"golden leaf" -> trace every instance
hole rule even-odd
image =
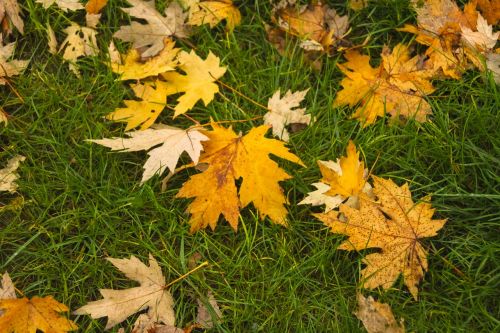
[[[208,168],[203,173],[192,176],[183,186],[176,196],[182,198],[196,198],[186,209],[192,216],[190,220],[191,232],[210,226],[213,231],[216,226],[221,213],[234,229],[237,230],[239,213],[240,209],[252,203],[259,212],[262,220],[266,215],[275,223],[283,225],[287,224],[285,219],[287,212],[284,206],[286,199],[278,182],[291,178],[287,173],[280,168],[276,162],[269,158],[269,154],[303,165],[300,159],[285,148],[284,142],[263,137],[270,127],[264,125],[251,129],[246,136],[239,136],[230,128],[225,128],[213,123],[213,131],[203,133],[208,137],[209,141],[203,142],[204,150],[198,162],[208,164]],[[236,186],[235,181],[242,178],[239,192]]]
[[[217,0],[215,1],[193,1],[189,7],[189,15],[188,24],[197,26],[205,24],[209,24],[211,28],[213,27],[223,20],[226,20],[228,29],[233,30],[235,26],[240,24],[241,18],[241,14],[237,7],[236,8],[231,0]]]
[[[161,75],[167,81],[165,84],[169,92],[174,93],[179,93],[184,92],[184,95],[178,98],[178,103],[175,108],[174,118],[181,114],[187,113],[201,98],[206,106],[213,100],[215,93],[219,92],[219,87],[214,82],[222,76],[226,71],[226,67],[220,67],[220,59],[210,52],[205,61],[201,59],[193,50],[189,53],[183,51],[178,55],[179,65],[178,67],[187,74],[183,75],[176,72],[166,72]]]
[[[487,21],[489,25],[495,25],[499,22],[500,18],[500,0],[477,0],[477,5],[482,12]]]
[[[60,315],[60,313],[70,311],[65,305],[58,302],[50,296],[41,298],[36,296],[31,299],[26,298],[10,299],[0,299],[0,309],[5,312],[0,317],[0,332],[5,333],[19,333],[21,332],[34,333],[38,330],[49,333],[61,333],[76,330],[77,326],[74,322]]]
[[[414,204],[411,197],[411,193],[407,184],[399,187],[393,181],[374,176],[374,193],[378,199],[378,203],[366,197],[360,196],[360,210],[344,205],[339,206],[344,218],[337,218],[338,212],[333,211],[323,214],[313,214],[331,228],[332,232],[346,235],[350,237],[338,247],[339,249],[360,251],[369,248],[379,248],[380,252],[367,254],[362,261],[367,266],[362,270],[363,286],[370,289],[381,287],[388,290],[402,273],[406,285],[415,299],[417,299],[418,291],[417,285],[422,278],[424,273],[428,269],[427,252],[418,240],[422,238],[435,236],[445,223],[446,219],[440,220],[431,219],[435,211],[429,203],[422,202]]]
[[[424,100],[424,96],[433,92],[434,88],[429,80],[434,72],[420,68],[420,58],[417,56],[410,58],[407,45],[398,44],[391,53],[386,47],[382,54],[382,64],[378,67],[373,69],[369,63],[370,58],[355,51],[346,52],[345,56],[348,61],[338,65],[340,69],[346,76],[341,82],[343,89],[338,93],[333,106],[347,105],[351,106],[359,105],[352,117],[361,121],[364,127],[373,124],[378,117],[382,117],[386,112],[390,114],[393,120],[399,120],[399,117],[412,118],[420,122],[426,121],[427,115],[432,113],[430,105]]]
[[[85,8],[86,12],[89,14],[99,14],[102,9],[107,5],[108,0],[90,0],[86,3]]]

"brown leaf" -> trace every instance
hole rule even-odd
[[[355,313],[356,317],[361,320],[368,333],[404,333],[405,331],[403,320],[398,323],[395,318],[389,305],[384,303],[380,303],[374,300],[372,296],[365,298],[362,294],[358,293],[357,295],[358,305],[358,309]]]
[[[201,328],[208,329],[213,328],[215,323],[219,322],[222,317],[222,313],[211,291],[209,291],[207,295],[207,301],[210,306],[212,311],[209,311],[205,303],[201,299],[197,298],[198,306],[198,311],[196,321],[200,326]]]

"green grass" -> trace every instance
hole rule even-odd
[[[188,272],[188,258],[196,252],[211,265],[172,286],[178,326],[187,326],[196,316],[196,299],[211,289],[223,310],[224,320],[213,332],[363,332],[362,324],[354,317],[362,254],[335,250],[345,237],[332,233],[309,213],[320,209],[296,205],[321,177],[315,161],[333,159],[343,154],[349,138],[355,141],[375,175],[392,178],[398,185],[408,182],[416,200],[430,193],[437,218],[448,218],[448,222],[436,237],[423,241],[429,252],[430,268],[419,287],[420,301],[414,301],[400,279],[391,291],[363,291],[391,305],[397,317],[402,317],[409,332],[492,332],[500,330],[499,309],[500,138],[498,130],[500,103],[499,88],[478,71],[470,71],[459,81],[435,80],[436,91],[428,100],[435,111],[429,123],[389,127],[382,119],[367,129],[348,117],[354,110],[331,107],[342,76],[335,63],[343,61],[341,54],[325,59],[323,69],[317,73],[304,63],[299,49],[289,58],[283,58],[266,42],[263,22],[269,22],[269,1],[239,1],[244,22],[230,35],[220,26],[211,30],[207,27],[198,28],[190,41],[204,58],[210,49],[229,68],[222,81],[264,105],[275,90],[311,88],[304,104],[317,121],[303,131],[293,135],[289,146],[308,167],[279,162],[295,178],[282,184],[289,201],[289,229],[259,220],[253,208],[243,210],[237,234],[222,220],[215,232],[207,230],[190,235],[185,210],[189,201],[173,199],[180,186],[195,170],[186,171],[174,176],[166,192],[160,193],[160,176],[139,187],[145,153],[110,153],[108,149],[83,140],[122,135],[124,126],[104,121],[103,116],[118,106],[130,93],[102,62],[105,57],[81,59],[82,78],[73,75],[59,56],[49,55],[44,28],[49,21],[61,42],[70,19],[83,23],[83,13],[63,13],[55,7],[45,10],[32,0],[23,3],[26,26],[25,36],[18,36],[17,58],[32,60],[26,73],[12,81],[23,102],[7,87],[2,87],[1,105],[12,117],[8,126],[0,129],[0,164],[16,154],[27,156],[21,167],[18,195],[0,194],[2,205],[19,195],[25,199],[21,209],[0,212],[0,272],[8,271],[19,289],[27,296],[52,295],[73,310],[100,297],[98,288],[126,288],[134,285],[103,258],[137,256],[145,260],[151,252],[158,260],[168,281]],[[359,44],[370,34],[371,40],[365,50],[377,61],[382,46],[411,40],[412,36],[393,30],[406,22],[416,22],[406,1],[379,1],[352,16],[352,41]],[[199,102],[189,115],[201,121],[251,119],[264,111],[227,89],[221,89],[227,100],[219,96],[206,108]],[[105,10],[98,38],[103,51],[119,25],[126,23],[126,16],[118,9],[125,1],[112,1]],[[101,332],[106,321],[72,316],[83,332]],[[261,121],[233,124],[235,130],[246,132]],[[164,111],[159,120],[171,123],[168,111]],[[191,124],[185,119],[178,119],[177,127]],[[333,6],[346,14],[343,2]]]

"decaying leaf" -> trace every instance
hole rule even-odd
[[[0,44],[0,85],[4,85],[7,83],[7,79],[14,76],[19,75],[27,66],[29,62],[28,60],[8,60],[12,57],[14,50],[15,46],[15,42],[2,46]]]
[[[133,21],[131,25],[123,26],[114,34],[114,37],[133,43],[133,48],[140,49],[145,49],[141,55],[144,58],[150,57],[159,53],[164,48],[164,38],[174,36],[182,38],[187,37],[188,31],[185,25],[186,15],[180,6],[176,1],[172,1],[169,6],[165,9],[164,16],[156,10],[154,1],[128,0],[132,8],[121,8],[132,17],[139,19],[145,20],[147,24],[143,24]]]
[[[67,35],[66,39],[62,43],[58,52],[64,50],[63,57],[65,60],[69,62],[69,67],[76,75],[80,75],[78,68],[76,64],[77,59],[83,56],[95,56],[98,52],[96,37],[97,32],[91,28],[80,26],[77,23],[73,23],[64,30]]]
[[[199,159],[200,154],[203,148],[201,142],[209,139],[206,136],[194,129],[185,130],[160,124],[148,129],[141,131],[128,132],[127,135],[131,138],[118,138],[95,140],[87,140],[105,146],[114,150],[120,150],[123,152],[131,152],[143,150],[149,150],[148,155],[149,156],[144,166],[144,171],[141,184],[148,180],[156,174],[162,174],[167,168],[173,173],[175,173],[175,168],[182,153],[186,152],[194,163],[197,164]],[[150,148],[158,146],[152,149]]]
[[[213,100],[214,96],[219,90],[219,86],[213,82],[223,76],[227,69],[226,67],[221,67],[219,58],[210,52],[205,60],[201,59],[192,49],[190,53],[184,51],[180,52],[178,58],[179,64],[178,68],[187,74],[183,75],[176,72],[167,72],[160,75],[167,81],[166,84],[170,93],[185,93],[177,99],[178,103],[175,107],[174,118],[181,114],[185,113],[193,107],[201,98],[206,106]]]
[[[207,295],[207,302],[210,306],[212,311],[209,310],[205,302],[198,298],[197,300],[198,304],[198,310],[196,320],[197,324],[202,328],[209,329],[213,328],[215,323],[220,321],[222,317],[222,313],[214,296],[210,290]]]
[[[0,317],[0,332],[11,333],[23,332],[32,333],[38,330],[49,333],[62,333],[72,331],[78,328],[74,322],[62,316],[61,314],[70,310],[63,304],[58,302],[50,296],[41,298],[36,296],[30,299],[25,297],[12,299],[0,299],[0,310],[4,312]]]
[[[285,126],[292,124],[304,124],[309,125],[311,119],[311,115],[305,115],[305,108],[297,108],[303,100],[309,89],[292,93],[289,89],[281,99],[280,97],[280,90],[275,92],[268,102],[268,106],[269,112],[264,115],[264,124],[270,125],[272,127],[273,135],[278,137],[284,141],[289,141],[289,133]]]
[[[189,0],[183,2],[188,8],[189,16],[188,23],[191,25],[197,26],[205,24],[209,24],[211,28],[218,24],[223,20],[226,20],[228,29],[233,30],[235,26],[239,24],[241,20],[241,15],[237,7],[236,8],[231,0],[206,0],[202,1],[198,0]]]
[[[55,3],[59,8],[65,12],[69,11],[73,11],[77,10],[84,9],[83,5],[81,4],[79,0],[36,0],[37,3],[41,3],[42,4],[44,8],[48,8]]]
[[[359,160],[359,155],[353,142],[349,141],[346,156],[339,158],[336,162],[330,161],[318,161],[318,165],[322,175],[321,182],[312,184],[318,189],[309,193],[299,204],[310,204],[314,206],[325,205],[325,213],[338,207],[343,202],[353,208],[359,208],[358,196],[362,193],[370,197],[373,197],[371,185],[367,182],[368,171],[364,166],[363,162]]]
[[[191,232],[210,226],[212,230],[216,227],[220,215],[224,216],[234,230],[237,230],[239,213],[240,209],[252,203],[259,213],[262,220],[266,215],[274,222],[286,226],[286,216],[287,212],[284,206],[286,199],[278,182],[291,178],[286,172],[279,168],[278,164],[269,158],[269,154],[303,165],[299,158],[288,151],[283,142],[263,137],[270,127],[264,125],[253,129],[244,136],[238,135],[230,128],[225,128],[213,123],[213,131],[203,132],[210,140],[203,143],[204,151],[200,156],[199,163],[206,163],[209,167],[203,172],[193,176],[185,183],[176,196],[182,198],[196,198],[188,207],[187,211],[192,215],[190,220]],[[235,181],[242,179],[238,190]]]
[[[356,317],[361,320],[368,333],[404,333],[405,331],[403,320],[397,322],[392,311],[392,310],[388,304],[378,302],[374,300],[372,296],[365,298],[362,294],[358,293],[357,295],[358,305],[358,309],[355,313]]]
[[[174,70],[177,65],[177,55],[180,50],[179,48],[175,48],[175,42],[169,38],[165,38],[164,43],[165,45],[162,51],[154,57],[149,58],[145,61],[141,61],[141,56],[138,50],[132,48],[124,58],[123,60],[118,63],[111,63],[112,70],[116,73],[121,74],[120,79],[123,80],[129,80],[133,79],[137,80],[152,76],[156,76],[161,73]]]
[[[273,22],[283,31],[297,37],[301,40],[300,46],[306,50],[311,51],[320,51],[330,53],[332,48],[336,47],[337,42],[341,40],[347,32],[349,24],[347,16],[341,16],[337,14],[336,10],[318,1],[313,4],[302,6],[298,6],[295,2],[289,3],[278,3],[273,10]]]
[[[0,191],[6,191],[11,193],[15,192],[18,186],[15,182],[19,177],[16,171],[18,168],[21,162],[25,160],[25,156],[18,155],[8,160],[6,168],[0,169]]]
[[[108,329],[120,323],[137,312],[147,309],[148,316],[156,322],[174,326],[175,322],[175,315],[173,309],[174,301],[170,293],[165,287],[165,279],[157,262],[151,254],[149,256],[149,266],[144,264],[134,256],[129,259],[123,259],[107,258],[114,266],[122,272],[130,279],[138,282],[140,286],[122,290],[104,289],[100,289],[103,299],[89,303],[73,312],[78,315],[89,314],[93,319],[104,317],[108,317],[108,321],[106,327]]]
[[[371,67],[369,57],[356,51],[349,51],[344,54],[348,61],[338,65],[340,69],[346,76],[341,82],[343,89],[337,93],[334,106],[348,105],[352,107],[359,105],[352,117],[362,122],[364,127],[374,123],[377,118],[384,116],[386,112],[391,115],[393,121],[398,121],[402,118],[404,119],[413,118],[417,121],[422,122],[426,121],[428,115],[432,113],[431,107],[423,97],[429,94],[435,90],[430,81],[434,71],[421,69],[421,58],[417,56],[411,58],[407,45],[399,44],[391,51],[385,47],[382,54],[382,62],[378,68]]]
[[[411,195],[408,184],[398,187],[393,181],[373,176],[374,184],[374,194],[378,198],[376,202],[366,196],[360,196],[359,209],[352,208],[347,205],[340,205],[340,212],[344,218],[339,219],[336,211],[314,215],[330,227],[332,232],[346,235],[350,237],[340,245],[338,249],[359,251],[371,248],[379,248],[380,252],[367,254],[362,261],[366,267],[361,271],[363,287],[371,289],[379,287],[386,289],[390,288],[402,273],[405,285],[416,300],[418,295],[418,285],[428,267],[427,252],[421,244],[419,239],[435,236],[445,223],[446,219],[440,220],[432,219],[434,210],[429,203],[421,202],[414,204]]]
[[[12,31],[12,24],[22,35],[24,32],[24,23],[20,15],[20,9],[19,5],[16,0],[2,0],[0,3],[0,23],[2,30],[5,35],[9,35]]]
[[[139,101],[133,100],[124,100],[126,107],[117,109],[106,116],[110,121],[127,122],[126,131],[133,129],[140,126],[140,130],[144,130],[150,127],[165,108],[167,96],[173,93],[172,89],[164,82],[159,80],[152,82],[147,82],[143,84],[132,84],[131,87]]]

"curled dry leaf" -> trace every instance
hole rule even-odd
[[[144,171],[141,184],[148,180],[156,174],[162,174],[167,168],[174,174],[175,168],[182,153],[186,152],[194,163],[197,164],[203,148],[201,142],[209,139],[197,130],[191,129],[185,130],[160,124],[148,129],[141,131],[137,131],[126,133],[131,138],[118,138],[95,140],[87,140],[105,146],[114,150],[120,150],[123,152],[131,152],[143,150],[149,150],[148,155],[149,156],[144,166]]]
[[[258,209],[261,220],[267,216],[275,223],[285,225],[287,212],[284,206],[286,199],[278,182],[291,178],[287,173],[280,168],[277,163],[270,159],[270,154],[301,165],[304,165],[297,156],[289,152],[284,143],[280,141],[263,137],[270,127],[264,125],[251,129],[249,133],[243,136],[237,134],[230,128],[225,128],[213,123],[213,131],[203,132],[210,140],[203,142],[204,150],[200,157],[199,163],[206,163],[209,167],[203,172],[193,176],[185,182],[176,197],[185,198],[196,198],[188,207],[187,211],[192,215],[190,221],[192,233],[208,226],[215,230],[220,214],[224,216],[234,230],[237,231],[239,211],[251,203]],[[238,190],[235,182],[242,179]]]
[[[12,33],[12,29],[11,24],[22,34],[24,33],[24,23],[20,15],[20,9],[19,5],[16,0],[2,0],[0,3],[0,23],[2,30],[5,35],[8,35]]]
[[[348,61],[338,65],[340,69],[346,76],[341,82],[343,89],[337,93],[334,106],[348,105],[352,107],[359,105],[352,117],[362,122],[364,127],[374,123],[377,117],[383,117],[387,111],[391,116],[392,122],[412,118],[420,122],[425,122],[428,115],[432,113],[431,107],[423,97],[435,91],[430,81],[434,71],[421,69],[421,58],[417,56],[411,58],[407,45],[399,44],[391,51],[385,47],[382,54],[382,63],[376,68],[371,67],[369,57],[356,51],[349,51],[344,54]]]
[[[11,193],[15,192],[18,186],[15,182],[19,177],[16,171],[20,165],[21,162],[25,160],[25,156],[18,155],[8,160],[6,168],[0,169],[0,191],[6,191]]]
[[[97,32],[93,28],[84,27],[72,22],[72,24],[64,30],[67,35],[66,39],[62,43],[59,50],[60,53],[64,49],[63,58],[69,62],[69,67],[78,77],[80,74],[76,63],[77,59],[83,56],[95,56],[98,52],[96,37]]]
[[[175,315],[173,309],[174,301],[170,293],[165,287],[165,279],[157,262],[151,254],[149,256],[149,266],[144,264],[134,256],[129,259],[123,259],[107,258],[115,267],[126,275],[130,279],[138,282],[140,286],[122,290],[104,289],[100,289],[103,299],[89,303],[73,312],[78,315],[89,314],[93,319],[104,317],[108,317],[108,321],[106,327],[108,329],[120,323],[137,312],[147,310],[148,317],[152,318],[154,322],[161,323],[171,326],[175,325]]]
[[[378,302],[374,300],[372,296],[366,297],[359,293],[357,295],[358,305],[358,309],[355,313],[356,317],[361,320],[368,333],[404,333],[405,331],[403,320],[398,323],[395,318],[391,308],[388,304]]]
[[[223,20],[226,20],[228,29],[232,31],[234,27],[240,24],[241,18],[241,14],[237,7],[236,8],[231,0],[210,0],[206,1],[194,0],[183,0],[185,7],[188,7],[188,11],[189,15],[188,24],[196,26],[207,24],[212,28]]]
[[[165,38],[164,43],[164,48],[160,53],[153,57],[149,58],[145,61],[141,61],[141,56],[138,50],[132,48],[124,58],[123,61],[117,62],[112,62],[111,65],[113,72],[121,74],[120,79],[123,80],[131,80],[133,79],[138,80],[152,76],[156,76],[161,73],[174,70],[177,65],[177,55],[180,50],[179,48],[175,48],[175,42],[169,38]]]
[[[198,304],[198,310],[196,320],[197,324],[202,328],[206,329],[210,329],[214,327],[215,323],[219,322],[222,317],[222,313],[216,300],[212,292],[208,290],[207,297],[207,301],[205,302],[198,298],[197,300]],[[210,311],[206,304],[210,305],[211,308]]]
[[[365,196],[360,196],[359,210],[342,204],[339,209],[344,218],[338,218],[338,212],[334,211],[314,215],[330,227],[332,232],[346,235],[350,237],[340,245],[338,249],[352,251],[359,251],[371,248],[379,248],[380,252],[367,254],[362,261],[365,267],[361,272],[363,280],[363,287],[370,289],[381,287],[385,289],[391,288],[402,273],[406,285],[416,300],[418,295],[418,284],[428,269],[427,252],[421,244],[419,239],[435,236],[445,223],[445,219],[441,220],[433,219],[434,210],[429,203],[421,202],[414,204],[411,195],[408,184],[398,187],[393,181],[373,176],[374,184],[374,194],[378,198],[377,202]]]
[[[311,119],[311,115],[305,115],[305,108],[297,108],[303,100],[309,89],[292,93],[289,89],[284,96],[280,98],[280,90],[275,92],[268,102],[268,107],[269,111],[264,116],[264,124],[272,126],[273,135],[278,137],[284,141],[289,141],[289,133],[285,126],[292,124],[304,124],[309,125]]]
[[[55,3],[59,8],[65,12],[69,11],[73,11],[83,9],[85,8],[82,5],[79,0],[36,0],[37,3],[41,3],[46,10],[48,8]]]
[[[7,83],[7,79],[20,74],[27,66],[29,62],[28,60],[8,60],[12,57],[14,50],[15,46],[15,42],[2,46],[0,44],[0,85],[4,85]]]
[[[139,49],[146,48],[142,53],[142,57],[147,58],[157,54],[164,48],[164,38],[174,36],[182,38],[187,37],[189,33],[185,25],[186,15],[180,6],[176,1],[172,1],[169,6],[165,9],[164,16],[156,10],[154,1],[128,0],[132,8],[122,8],[123,11],[135,18],[145,20],[146,24],[136,22],[132,22],[131,25],[122,26],[113,36],[125,41],[133,43],[133,48]]]

